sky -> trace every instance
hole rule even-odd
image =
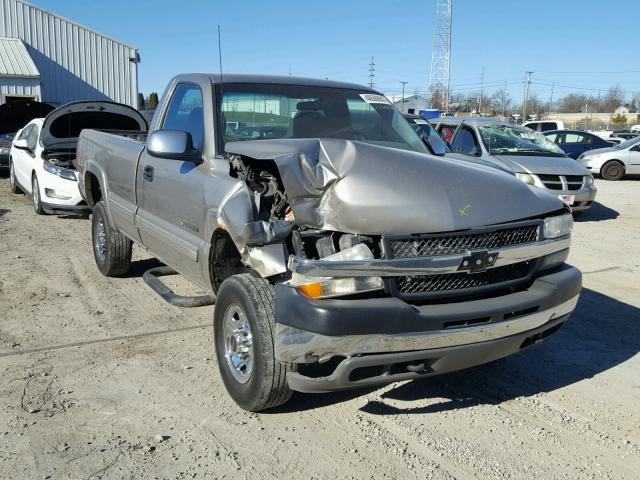
[[[224,72],[279,74],[326,78],[364,84],[369,82],[369,65],[372,55],[375,66],[374,86],[388,95],[400,95],[404,80],[406,94],[425,93],[427,89],[435,24],[436,0],[400,2],[329,0],[306,2],[291,0],[237,0],[233,1],[191,0],[108,0],[33,0],[32,3],[138,48],[142,60],[139,66],[139,90],[146,95],[152,91],[162,92],[172,75],[190,72],[215,72],[219,71],[217,29],[220,23],[222,35],[222,67]],[[485,93],[489,95],[506,84],[514,103],[522,101],[524,72],[533,71],[530,93],[548,101],[554,83],[554,99],[570,93],[598,94],[617,84],[629,95],[640,92],[640,68],[637,39],[640,5],[637,0],[618,0],[614,2],[597,2],[593,0],[453,0],[451,91],[466,94],[480,90],[483,68]]]

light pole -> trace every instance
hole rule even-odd
[[[524,84],[523,104],[522,111],[523,109],[522,118],[522,122],[526,122],[526,114],[528,97],[529,89],[529,85],[531,82],[531,75],[535,72],[528,71],[526,73],[525,71]]]
[[[401,109],[402,113],[405,113],[405,85],[409,82],[405,81],[401,81],[400,83],[402,84],[402,107]]]

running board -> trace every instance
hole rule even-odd
[[[184,296],[175,294],[171,289],[156,277],[179,274],[175,270],[166,266],[149,269],[143,275],[143,279],[148,286],[164,300],[170,304],[179,307],[195,307],[206,306],[215,304],[215,297],[210,295],[194,296]]]

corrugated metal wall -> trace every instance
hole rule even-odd
[[[24,41],[30,54],[40,73],[41,79],[42,101],[58,104],[84,99],[109,99],[137,107],[137,64],[129,59],[138,57],[136,49],[77,24],[19,0],[0,0],[0,36],[19,38]]]
[[[40,79],[12,78],[0,78],[0,101],[4,101],[6,96],[27,96],[34,97],[38,100],[41,100]]]

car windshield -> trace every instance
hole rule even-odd
[[[352,140],[388,147],[399,148],[427,154],[427,148],[405,119],[384,96],[370,92],[353,89],[279,84],[224,84],[223,89],[223,98],[220,121],[224,122],[223,135],[225,143],[248,140],[298,138],[330,138]]]
[[[542,134],[526,128],[508,125],[497,125],[480,126],[479,131],[483,141],[488,151],[493,155],[511,154],[526,155],[561,156],[565,155],[563,151],[553,142]]]
[[[411,126],[421,138],[425,139],[430,138],[433,143],[441,145],[445,152],[450,153],[451,151],[449,147],[446,142],[444,142],[440,136],[430,124],[425,120],[415,118],[409,120]]]
[[[12,142],[14,137],[14,133],[9,133],[11,134],[0,134],[0,146],[10,146]]]
[[[613,146],[613,148],[618,149],[626,149],[640,142],[640,136],[638,136],[625,141]]]

